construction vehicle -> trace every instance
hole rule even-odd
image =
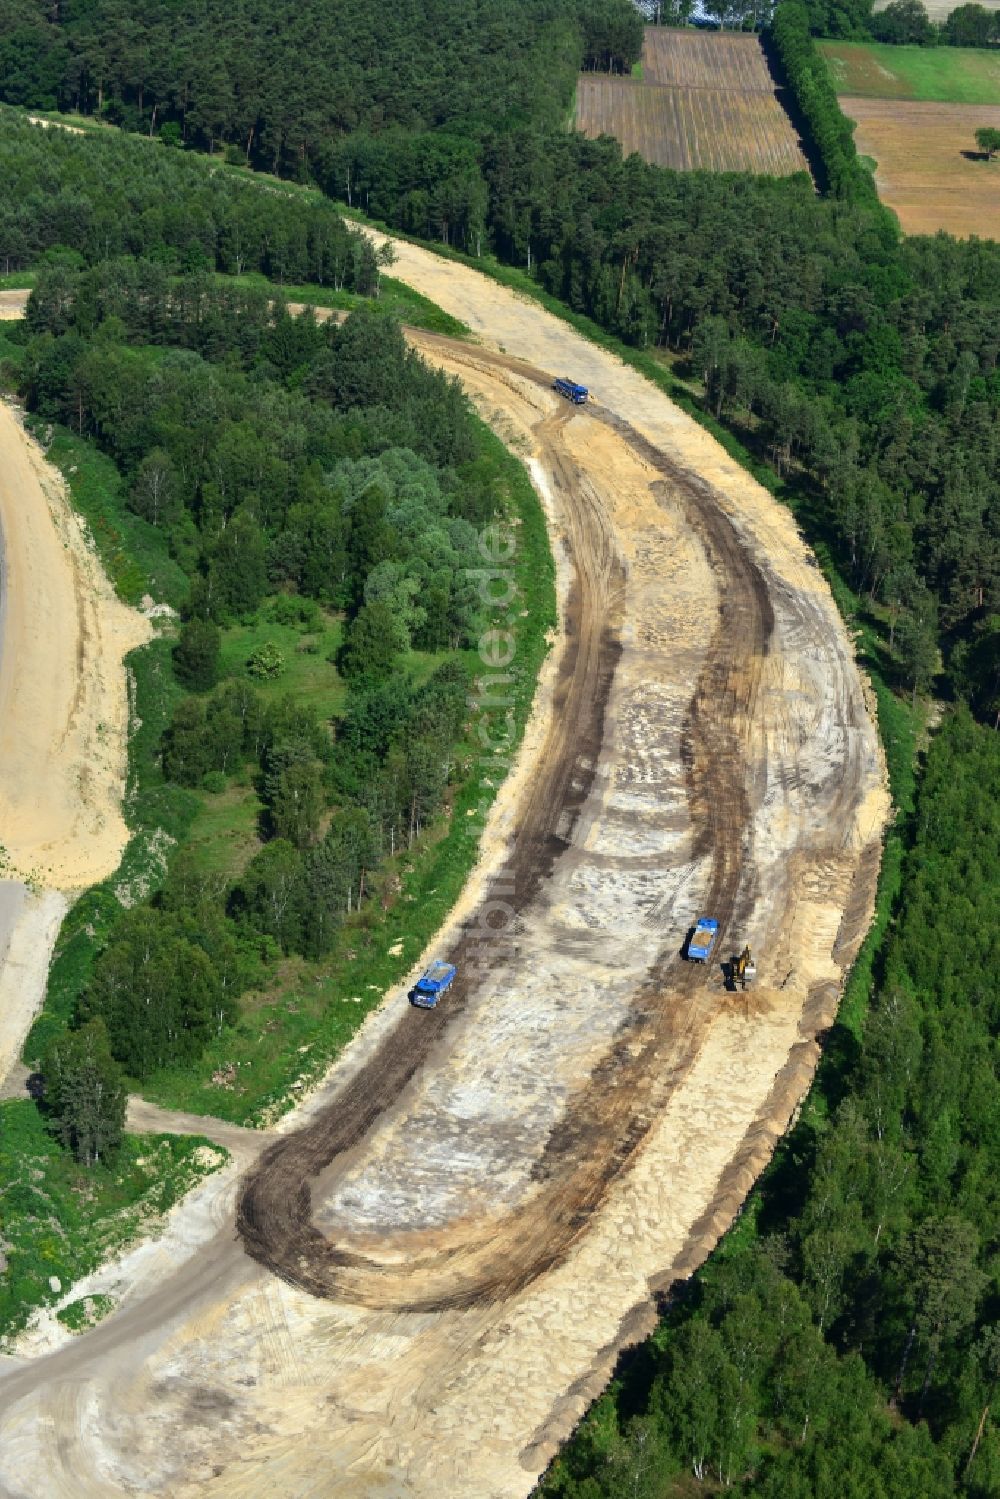
[[[435,959],[430,965],[409,995],[411,1005],[422,1008],[434,1008],[443,994],[448,990],[456,976],[456,967],[439,959]]]
[[[586,403],[589,394],[588,388],[564,378],[557,378],[553,383],[553,388],[559,393],[576,404]]]
[[[715,919],[703,917],[698,920],[688,942],[687,955],[689,960],[699,962],[707,962],[717,939],[719,923]]]
[[[742,951],[732,964],[732,981],[734,989],[738,984],[744,991],[755,980],[757,971],[750,946],[746,945]]]

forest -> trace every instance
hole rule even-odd
[[[268,193],[256,191],[233,173],[206,171],[204,161],[116,131],[96,131],[82,136],[63,131],[43,131],[12,109],[0,110],[0,269],[5,274],[22,271],[52,253],[79,267],[123,256],[147,257],[168,272],[216,271],[233,275],[255,272],[288,283],[305,282],[372,295],[378,287],[378,264],[369,240],[348,227],[333,203],[279,189]]]
[[[54,7],[45,0],[8,0],[0,52],[3,97],[12,104],[98,113],[116,125],[207,149],[227,143],[237,159],[290,175],[307,172],[309,159],[322,140],[363,127],[429,131],[448,124],[459,136],[522,122],[558,127],[568,111],[577,74],[584,65],[617,68],[630,65],[641,49],[642,21],[629,0],[400,0],[392,7],[366,7],[347,0],[237,0],[223,11],[207,2],[179,7],[165,0],[139,6],[132,0],[82,0]]]

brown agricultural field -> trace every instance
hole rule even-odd
[[[718,89],[773,94],[774,86],[758,37],[750,34],[677,30],[649,26],[645,31],[642,59],[642,77],[648,83],[672,87]]]
[[[959,237],[976,236],[1000,239],[1000,160],[988,162],[976,151],[975,131],[984,126],[1000,127],[1000,107],[844,97],[840,101],[844,114],[857,123],[855,139],[859,152],[877,161],[876,182],[881,200],[896,212],[904,233],[925,234],[944,230]]]
[[[808,169],[798,138],[779,101],[757,36],[646,28],[642,79],[586,74],[578,82],[576,128],[593,139],[604,133],[617,137],[626,153],[637,152],[650,162],[671,168],[753,172],[781,176]]]

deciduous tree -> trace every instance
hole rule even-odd
[[[121,1071],[112,1056],[104,1023],[98,1017],[74,1030],[67,1031],[52,1042],[42,1060],[45,1103],[62,1143],[72,1150],[78,1160],[89,1166],[108,1162],[120,1145],[124,1129],[127,1095]]]

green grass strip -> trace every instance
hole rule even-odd
[[[252,287],[273,295],[277,290],[290,304],[299,304],[348,312],[362,305],[396,318],[408,325],[455,338],[467,337],[470,331],[466,324],[446,313],[423,295],[390,276],[381,275],[379,296],[374,299],[351,292],[313,284],[294,284],[276,283],[257,273],[235,277],[220,275],[216,276],[220,284]]]
[[[192,1186],[225,1163],[229,1153],[199,1137],[126,1136],[121,1151],[110,1166],[82,1167],[51,1137],[35,1104],[28,1100],[0,1102],[0,1211],[6,1268],[0,1279],[0,1347],[6,1348],[36,1310],[56,1303],[75,1282],[146,1232]],[[68,1306],[60,1320],[72,1328],[78,1319]]]

